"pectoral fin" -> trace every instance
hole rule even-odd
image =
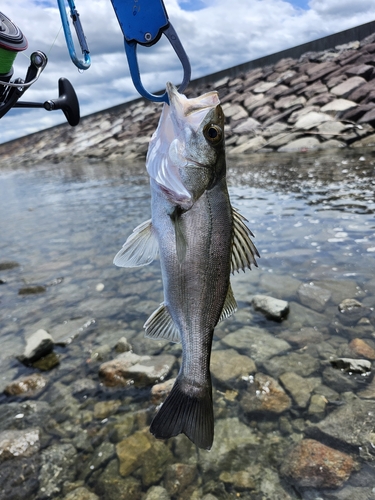
[[[219,322],[231,316],[237,309],[237,305],[230,283],[229,286],[227,294],[223,308],[218,322]]]
[[[186,255],[187,245],[186,239],[184,233],[183,233],[181,216],[183,211],[180,207],[176,207],[172,214],[170,216],[173,222],[175,230],[176,250],[178,262],[181,263],[184,261]]]
[[[247,221],[238,211],[232,208],[234,231],[232,247],[231,266],[231,272],[238,271],[242,268],[243,272],[247,266],[250,270],[253,263],[257,268],[257,263],[255,257],[256,256],[260,257],[257,249],[249,236],[255,237],[254,236],[250,229],[246,226],[245,221]]]
[[[116,255],[113,262],[117,267],[138,267],[148,265],[157,257],[158,251],[158,242],[152,228],[151,218],[138,226],[134,229],[132,234],[130,235],[120,251]]]
[[[144,325],[146,332],[146,337],[157,339],[163,339],[167,340],[171,342],[177,343],[181,342],[180,333],[168,311],[168,310],[163,302],[152,314],[148,319]]]

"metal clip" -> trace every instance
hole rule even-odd
[[[83,59],[79,59],[76,55],[75,49],[67,16],[64,0],[57,0],[65,36],[65,38],[70,56],[73,63],[80,69],[85,70],[89,68],[91,64],[91,59],[89,54],[89,50],[83,30],[74,2],[74,0],[67,0],[70,8],[70,13],[83,56]]]
[[[157,43],[163,33],[167,37],[182,64],[184,72],[183,80],[179,88],[179,92],[183,92],[189,83],[191,75],[191,68],[189,60],[175,30],[170,22],[162,0],[111,0],[114,9],[124,36],[124,43],[130,71],[133,83],[139,94],[148,99],[155,102],[164,102],[169,103],[167,92],[162,95],[155,95],[148,92],[144,87],[141,80],[136,50],[138,44],[149,47]]]

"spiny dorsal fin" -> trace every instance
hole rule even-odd
[[[146,337],[156,339],[163,339],[167,340],[171,342],[177,343],[181,342],[180,334],[178,329],[173,321],[167,308],[163,302],[151,315],[148,319],[144,325],[146,332]]]
[[[232,207],[233,221],[233,240],[232,247],[231,268],[231,272],[238,271],[242,268],[243,272],[247,266],[250,270],[253,263],[257,268],[257,263],[254,256],[260,256],[255,246],[251,240],[250,236],[254,237],[254,236],[250,229],[246,226],[245,222],[247,219],[240,214],[237,210]]]
[[[151,218],[138,226],[134,229],[132,234],[128,238],[120,251],[116,255],[113,262],[117,267],[138,267],[148,265],[157,257],[158,251],[158,242],[152,228]]]
[[[219,322],[231,316],[237,309],[237,305],[230,283],[229,286],[227,294],[223,308],[218,322]]]

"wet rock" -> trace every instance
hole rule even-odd
[[[302,377],[292,372],[285,372],[280,376],[280,380],[283,386],[293,398],[297,405],[302,408],[306,408],[309,402],[311,395],[312,391],[316,388],[321,384],[321,379],[317,377],[313,378],[308,378]]]
[[[331,360],[331,365],[335,368],[350,373],[366,373],[371,371],[371,362],[367,360],[361,359],[339,358]]]
[[[318,312],[312,309],[293,301],[289,303],[290,308],[289,321],[293,321],[293,318],[298,318],[297,325],[305,327],[315,327],[317,328],[326,326],[327,321],[325,315]]]
[[[338,317],[342,323],[348,325],[352,325],[358,322],[362,318],[371,315],[371,309],[364,306],[359,302],[355,299],[345,299],[339,304],[338,308],[340,313]]]
[[[40,445],[40,431],[36,428],[21,430],[9,430],[0,432],[0,463],[15,457],[23,458],[32,456],[39,451]]]
[[[287,302],[283,300],[277,299],[269,296],[263,295],[256,295],[252,297],[252,302],[254,309],[261,312],[268,318],[275,321],[281,321],[286,318],[289,312],[289,306]]]
[[[311,308],[319,312],[324,311],[327,303],[331,297],[331,293],[327,290],[319,287],[313,284],[309,283],[310,284],[302,284],[299,288],[297,293],[300,300],[302,304]]]
[[[193,482],[195,478],[197,473],[197,469],[196,465],[192,465],[181,463],[175,463],[168,466],[165,473],[164,479],[166,488],[169,494],[173,496],[179,495]]]
[[[308,409],[308,413],[311,419],[315,417],[319,419],[323,418],[325,416],[326,408],[328,401],[325,396],[324,396],[320,394],[313,394],[311,398],[310,403]]]
[[[313,434],[319,432],[319,435],[323,434],[325,439],[329,438],[333,438],[345,444],[359,448],[360,455],[371,461],[375,461],[375,456],[373,452],[373,445],[375,437],[374,430],[375,401],[359,399],[352,395],[350,399],[329,414],[326,418],[309,429],[309,433]]]
[[[261,411],[279,414],[285,411],[291,407],[291,400],[276,380],[271,377],[261,373],[257,373],[254,378],[253,382],[249,386],[247,391],[243,396],[240,403],[243,410],[248,413]]]
[[[71,391],[74,396],[82,396],[90,394],[96,392],[98,388],[98,384],[94,380],[87,378],[82,378],[84,379],[79,379],[75,381],[70,385]]]
[[[41,455],[42,463],[39,475],[40,490],[39,488],[38,498],[43,499],[55,498],[57,494],[61,494],[63,484],[67,481],[73,481],[76,474],[76,468],[77,452],[73,445],[66,443],[62,444],[55,444],[43,450]]]
[[[295,345],[301,348],[307,345],[314,344],[319,344],[325,339],[322,333],[316,329],[311,327],[304,327],[297,332],[293,332],[287,331],[280,334],[279,338],[281,338],[293,345]]]
[[[93,349],[93,350],[91,354],[90,362],[101,361],[108,359],[111,351],[110,345],[106,344]]]
[[[60,361],[60,358],[56,353],[52,352],[51,353],[43,357],[32,363],[32,366],[42,371],[48,371],[59,365]]]
[[[120,463],[119,472],[124,478],[140,467],[139,475],[141,476],[143,485],[147,487],[159,481],[163,475],[167,463],[172,461],[172,454],[168,447],[164,442],[155,439],[149,434],[148,430],[144,431],[138,431],[116,445],[116,452]]]
[[[323,370],[322,374],[324,383],[335,391],[341,393],[355,390],[357,387],[357,381],[355,377],[349,374],[341,372],[341,370],[336,369],[332,367],[328,367]]]
[[[318,371],[320,367],[319,360],[312,356],[306,353],[291,352],[290,354],[283,356],[276,356],[267,361],[265,365],[266,370],[275,378],[286,372],[293,372],[302,377],[307,377]]]
[[[14,458],[2,463],[0,467],[0,500],[18,500],[36,498],[36,494],[39,486],[38,476],[38,472],[40,465],[40,459],[39,455],[35,454],[29,458]]]
[[[21,377],[11,382],[4,390],[5,394],[9,396],[18,396],[25,395],[29,397],[32,396],[34,397],[38,395],[43,391],[46,386],[48,382],[46,378],[39,374],[35,373],[28,376]]]
[[[268,333],[265,329],[254,327],[243,327],[236,331],[225,336],[222,341],[225,345],[244,352],[257,363],[262,363],[275,355],[286,351],[290,349],[290,345],[286,341],[279,339]]]
[[[116,352],[123,353],[123,352],[127,352],[132,350],[132,346],[131,345],[125,337],[121,337],[118,341],[115,347]]]
[[[54,342],[50,334],[43,329],[39,329],[27,338],[26,345],[23,355],[19,357],[20,361],[26,364],[32,363],[36,361],[42,357],[47,355],[52,352],[54,346]]]
[[[113,458],[115,454],[115,448],[113,444],[105,441],[100,446],[95,449],[95,451],[87,461],[86,460],[85,466],[82,471],[80,477],[86,479],[92,472],[101,468],[109,462]]]
[[[152,486],[147,492],[145,497],[144,500],[170,500],[170,497],[171,498],[166,489],[160,486]]]
[[[242,470],[234,473],[225,471],[223,471],[218,478],[226,484],[233,486],[236,490],[243,491],[254,490],[256,487],[256,482],[254,479],[253,474],[251,469],[247,470]]]
[[[287,456],[280,470],[281,474],[288,479],[291,483],[300,487],[327,488],[337,488],[347,481],[355,467],[355,463],[350,456],[312,439],[304,439],[295,446]]]
[[[94,493],[89,491],[86,487],[80,487],[75,489],[66,495],[63,500],[100,500],[98,496]]]
[[[362,356],[366,358],[371,360],[375,360],[375,349],[363,340],[359,338],[354,338],[349,344],[350,349],[356,354],[359,356]]]
[[[358,393],[358,395],[360,398],[367,399],[375,399],[375,377],[366,388]]]
[[[46,287],[41,285],[29,285],[19,289],[18,294],[21,295],[31,295],[43,293],[46,291]]]
[[[233,466],[245,463],[248,459],[250,449],[254,454],[254,449],[261,444],[259,436],[247,426],[235,418],[220,419],[215,422],[215,439],[211,451],[207,452],[204,451],[200,452],[201,467],[204,473],[208,473],[208,471],[231,470]]]
[[[14,261],[3,261],[5,262],[0,262],[0,271],[10,270],[15,268],[18,267],[19,267],[19,263],[18,263]]]
[[[130,351],[119,355],[113,360],[102,364],[99,369],[99,374],[105,385],[113,387],[116,386],[125,386],[133,383],[138,386],[146,385],[150,385],[166,377],[175,363],[175,357],[170,355],[148,356],[140,356]]]
[[[113,430],[111,436],[111,440],[116,443],[118,443],[128,437],[132,433],[134,425],[135,417],[134,413],[128,413],[117,420],[115,426],[114,424]]]
[[[55,326],[51,329],[51,333],[55,343],[59,345],[65,346],[69,344],[77,337],[82,333],[93,329],[96,321],[91,318],[88,317],[84,318],[80,318],[68,320],[61,324]]]
[[[94,405],[94,418],[100,419],[101,420],[110,416],[116,413],[118,409],[121,405],[121,401],[119,400],[111,400],[109,401],[105,401],[99,402]]]
[[[262,288],[278,298],[282,299],[294,297],[301,283],[300,281],[290,276],[279,275],[271,273],[273,274],[264,274],[261,276],[260,285]]]
[[[152,404],[157,405],[164,401],[171,390],[173,386],[176,379],[174,378],[161,383],[157,384],[154,385],[151,390],[151,400]]]
[[[306,151],[311,150],[318,149],[320,145],[319,139],[310,136],[306,136],[295,140],[293,140],[284,146],[280,147],[277,151],[281,152]]]
[[[118,473],[118,465],[116,460],[112,460],[107,466],[103,473],[99,477],[95,486],[95,491],[101,499],[110,500],[141,500],[141,485],[140,481],[132,477],[123,478]]]
[[[256,366],[253,360],[247,356],[239,354],[236,350],[232,349],[213,351],[211,355],[211,363],[210,367],[211,373],[219,382],[225,384],[231,381],[234,381],[255,372],[256,370]]]

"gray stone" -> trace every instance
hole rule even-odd
[[[328,367],[323,370],[322,374],[323,378],[325,384],[331,388],[339,393],[356,390],[358,385],[355,377],[349,374],[341,372],[341,370],[336,369],[332,367]]]
[[[243,327],[236,331],[225,336],[222,341],[225,345],[244,352],[257,363],[262,363],[274,356],[290,349],[290,345],[285,341],[277,338],[270,334],[266,330],[255,327]]]
[[[176,360],[174,356],[165,354],[157,356],[139,356],[130,351],[119,355],[114,360],[103,363],[99,369],[99,374],[106,386],[125,386],[134,383],[139,386],[142,385],[150,385],[162,380],[168,375]]]
[[[248,114],[242,106],[238,104],[228,104],[230,103],[223,105],[223,110],[226,117],[229,118],[235,119],[246,118],[248,117]]]
[[[31,428],[24,430],[9,430],[0,432],[0,463],[15,457],[23,458],[24,457],[30,457],[39,451],[40,445],[40,432],[38,428]]]
[[[319,287],[311,283],[304,283],[299,287],[298,292],[298,296],[302,304],[303,304],[319,312],[324,311],[327,303],[331,299],[331,294],[329,291]]]
[[[349,373],[367,373],[371,371],[372,366],[370,361],[362,359],[338,358],[331,361],[331,365],[335,368],[342,370]]]
[[[295,297],[297,290],[302,282],[291,276],[285,275],[280,275],[273,273],[271,274],[267,273],[262,275],[260,281],[260,286],[265,290],[273,294],[278,298],[286,300],[290,298]]]
[[[100,499],[111,500],[140,500],[141,496],[141,482],[133,477],[128,477],[124,478],[119,475],[118,470],[118,465],[117,460],[112,460],[107,466],[103,473],[99,477],[96,483],[95,488],[96,493],[99,495]]]
[[[309,327],[304,327],[297,332],[293,332],[287,331],[282,333],[279,337],[285,340],[291,344],[294,345],[294,344],[301,348],[311,344],[320,344],[324,338],[322,333],[315,328]]]
[[[307,151],[310,150],[319,149],[320,145],[320,142],[316,137],[307,136],[297,139],[296,139],[283,146],[278,149],[279,152]]]
[[[321,379],[317,377],[313,378],[308,378],[300,376],[293,372],[285,372],[280,376],[280,380],[282,384],[286,390],[292,397],[298,406],[302,408],[306,408],[309,402],[312,393],[314,389],[318,387],[321,383]]]
[[[239,154],[251,151],[256,151],[260,149],[267,144],[266,140],[261,136],[256,136],[242,144],[230,150],[230,154]]]
[[[182,463],[173,463],[167,467],[165,475],[165,486],[170,495],[176,496],[181,494],[194,480],[196,476],[197,472],[197,468],[195,464],[193,465]]]
[[[337,135],[341,135],[344,131],[348,129],[348,125],[341,122],[335,121],[327,121],[317,127],[318,129],[319,134],[323,135],[324,137],[331,138]]]
[[[277,85],[277,83],[275,82],[262,82],[253,89],[253,92],[256,93],[262,93],[266,92]]]
[[[247,356],[239,354],[235,349],[227,349],[225,350],[214,350],[211,354],[211,363],[210,367],[211,373],[219,382],[226,384],[229,382],[234,381],[255,372],[256,370],[256,366],[253,360]]]
[[[46,378],[39,374],[35,373],[24,377],[20,377],[8,384],[4,390],[5,394],[12,396],[18,395],[19,397],[24,395],[28,397],[32,396],[34,397],[40,394],[45,388],[48,382]]]
[[[288,410],[291,406],[291,400],[284,390],[275,379],[262,373],[257,373],[249,385],[241,400],[241,407],[246,413],[259,412],[274,413],[278,414]]]
[[[144,496],[144,500],[170,500],[171,497],[166,489],[160,486],[152,486],[147,492],[145,498]]]
[[[272,376],[276,378],[286,372],[293,372],[300,376],[307,377],[318,371],[320,367],[319,360],[305,353],[291,352],[290,354],[283,356],[276,356],[266,362],[265,367]]]
[[[75,489],[66,495],[63,500],[100,500],[98,496],[94,493],[89,491],[86,487],[80,487]]]
[[[260,122],[250,117],[245,120],[245,121],[234,127],[233,132],[236,134],[243,134],[247,133],[252,132],[261,126]]]
[[[67,481],[73,481],[76,474],[76,468],[77,452],[73,445],[68,443],[64,444],[55,444],[42,451],[42,465],[39,476],[40,487],[39,491],[38,498],[43,499],[55,498],[59,494],[61,494],[63,484]]]
[[[39,329],[27,338],[27,343],[23,355],[19,357],[20,361],[26,364],[30,364],[47,355],[52,352],[54,345],[53,339],[49,333],[44,330]]]
[[[256,295],[252,297],[252,302],[254,309],[261,312],[268,318],[275,321],[281,321],[286,318],[289,312],[289,306],[287,302],[283,300],[277,299],[269,296],[263,295]]]
[[[324,122],[332,120],[332,117],[325,113],[312,111],[304,115],[299,118],[295,124],[296,129],[301,129],[308,130],[317,126]]]
[[[341,97],[345,97],[347,96],[352,92],[359,87],[364,84],[366,84],[366,80],[363,78],[359,76],[355,76],[351,78],[350,78],[342,83],[332,88],[331,89],[331,93]]]
[[[346,111],[357,106],[358,105],[354,102],[349,100],[343,99],[336,99],[324,105],[320,110],[324,113],[328,113],[335,114],[337,113]]]

